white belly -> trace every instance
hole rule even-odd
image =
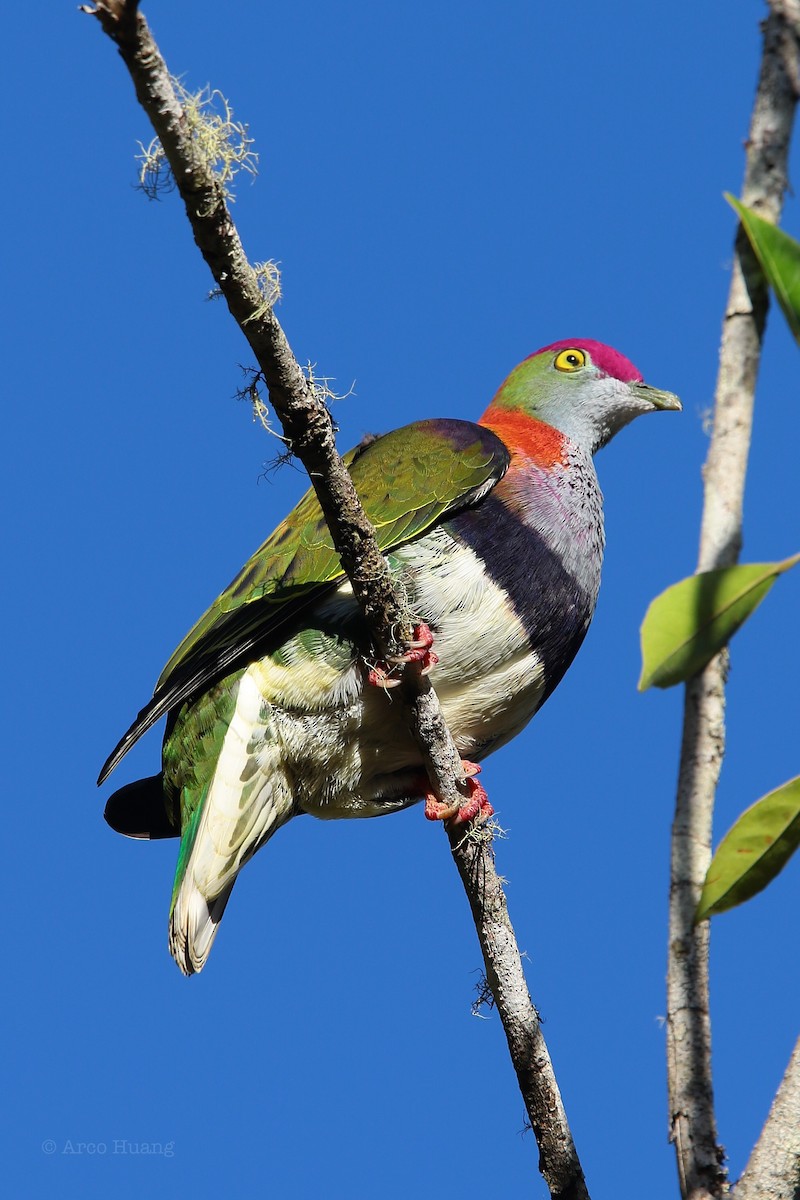
[[[541,701],[544,688],[543,669],[504,593],[486,576],[469,548],[453,541],[443,529],[395,554],[401,569],[399,582],[405,588],[415,621],[426,621],[435,632],[434,652],[440,657],[430,676],[443,707],[444,715],[462,757],[478,759],[512,738],[529,721]],[[329,662],[297,652],[289,667],[277,667],[270,658],[250,668],[272,710],[272,723],[295,783],[295,800],[302,809],[327,817],[370,815],[403,806],[420,797],[421,759],[406,728],[396,694],[367,683],[364,665],[355,655],[345,670],[334,670]],[[327,622],[352,610],[354,602],[349,584],[344,584],[317,609]]]

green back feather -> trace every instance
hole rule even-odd
[[[463,421],[430,420],[414,423],[375,440],[364,448],[351,451],[344,459],[367,515],[375,529],[380,550],[386,551],[421,535],[451,509],[462,506],[502,476],[508,464],[508,454],[502,442],[488,429]],[[247,563],[186,636],[167,663],[158,682],[157,690],[165,685],[175,670],[198,648],[223,617],[243,606],[260,602],[281,606],[345,575],[315,493],[311,488]]]

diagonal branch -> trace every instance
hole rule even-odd
[[[588,1200],[588,1192],[541,1027],[538,1013],[531,1001],[501,882],[495,871],[490,831],[484,827],[467,834],[451,828],[448,832],[455,861],[469,899],[484,958],[487,982],[505,1030],[511,1056],[530,1121],[540,1149],[540,1168],[554,1200]]]
[[[782,1082],[773,1102],[768,1118],[743,1174],[736,1187],[736,1200],[797,1200],[800,1195],[800,1038],[796,1044]]]
[[[722,1196],[727,1190],[724,1153],[718,1143],[711,1076],[711,1037],[708,992],[709,922],[694,927],[694,913],[710,860],[714,800],[725,747],[725,687],[728,653],[724,651],[686,685],[683,732],[672,843],[668,977],[667,1042],[670,1138],[675,1143],[682,1196],[691,1200]],[[736,563],[741,548],[743,498],[751,434],[753,402],[768,303],[767,287],[743,231],[740,227],[723,327],[712,436],[704,470],[704,503],[697,570],[704,571]],[[742,201],[767,219],[778,222],[787,183],[787,161],[800,79],[800,0],[770,0],[770,11],[763,27],[763,53],[747,145]]]
[[[268,388],[271,403],[282,423],[289,447],[307,469],[345,570],[376,642],[383,652],[396,652],[410,642],[411,624],[406,607],[393,588],[388,569],[336,447],[330,415],[294,357],[274,312],[265,302],[256,273],[248,261],[226,203],[224,189],[194,145],[185,114],[164,61],[135,0],[99,0],[95,7],[85,7],[116,45],[130,73],[138,99],[150,119],[169,164],[198,245],[229,308],[252,349]],[[450,835],[452,850],[472,907],[486,968],[540,1151],[540,1168],[554,1197],[564,1200],[588,1200],[588,1194],[535,1009],[530,1001],[487,830],[474,829],[466,834]],[[405,718],[416,740],[438,796],[449,804],[460,799],[465,774],[430,681],[412,664],[405,670],[401,689]]]

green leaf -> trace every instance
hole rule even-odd
[[[741,904],[763,889],[781,870],[800,844],[800,777],[796,777],[762,798],[745,811],[722,840],[710,864],[695,917],[696,922]]]
[[[726,192],[725,197],[737,213],[766,278],[773,289],[796,341],[800,342],[800,244],[776,226],[766,221]]]
[[[651,602],[641,628],[642,672],[638,687],[641,692],[652,686],[665,688],[684,681],[696,674],[723,648],[768,592],[778,576],[800,561],[798,554],[781,562],[740,565],[697,574],[671,586]]]

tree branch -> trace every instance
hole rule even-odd
[[[538,1013],[531,1001],[502,885],[495,871],[490,831],[484,826],[466,833],[451,827],[448,831],[453,856],[469,899],[484,958],[487,981],[505,1030],[511,1056],[526,1107],[540,1150],[540,1169],[555,1200],[588,1200],[588,1192],[541,1027]]]
[[[745,1170],[735,1189],[736,1200],[797,1200],[800,1195],[800,1039],[798,1039],[782,1082],[774,1100],[767,1120]]]
[[[718,1145],[711,1073],[711,1038],[708,992],[709,922],[694,927],[694,914],[710,860],[714,800],[725,747],[725,685],[728,657],[725,650],[686,686],[683,731],[672,845],[668,971],[667,1049],[671,1141],[675,1143],[682,1196],[688,1200],[722,1196],[727,1189],[724,1152]],[[697,571],[704,571],[735,564],[741,548],[743,498],[751,434],[754,393],[768,304],[767,287],[743,230],[739,227],[722,335],[712,437],[704,469],[704,501]],[[747,145],[742,201],[773,222],[778,222],[787,183],[787,159],[797,99],[799,59],[800,0],[770,0],[770,11],[763,27],[763,53]]]
[[[307,469],[343,564],[377,645],[386,653],[401,650],[411,639],[411,623],[405,605],[393,587],[388,569],[336,447],[329,413],[295,359],[280,324],[265,300],[228,210],[223,187],[196,149],[173,83],[136,0],[100,0],[94,8],[86,7],[117,46],[131,75],[137,96],[159,139],[187,213],[197,243],[230,310],[251,347],[267,385],[272,406],[280,418],[290,449]],[[486,969],[540,1150],[540,1167],[554,1197],[564,1200],[589,1200],[535,1008],[530,1001],[499,878],[495,871],[489,830],[462,828],[457,834],[450,833],[452,850],[471,903]],[[433,688],[417,666],[411,664],[405,669],[400,690],[406,720],[419,746],[432,783],[440,799],[450,804],[460,799],[465,775]]]

